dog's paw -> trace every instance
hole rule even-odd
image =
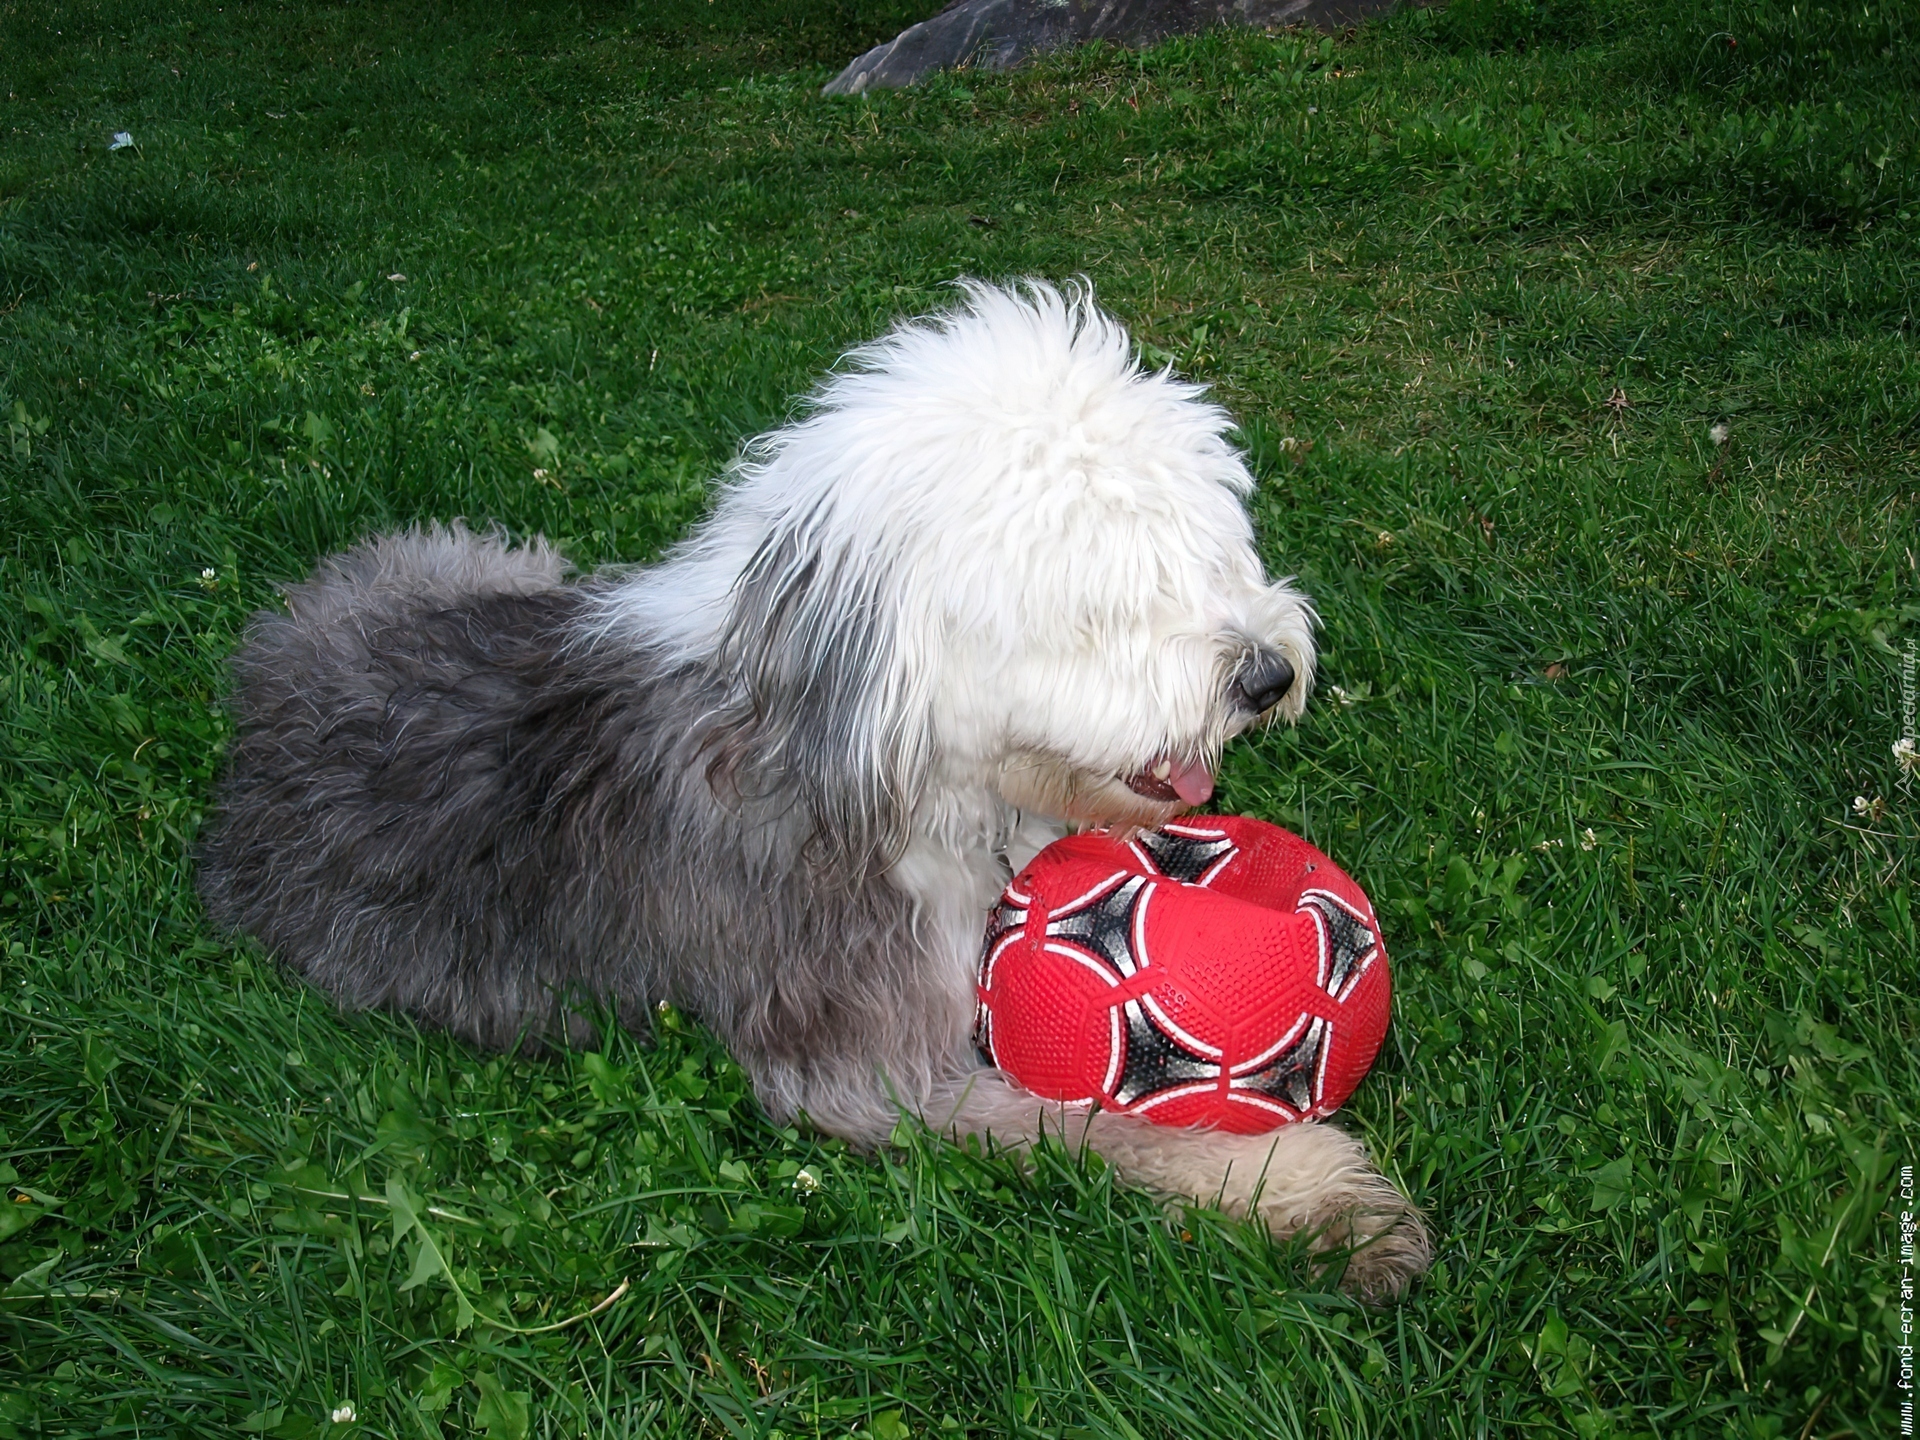
[[[1372,1164],[1361,1141],[1327,1124],[1288,1125],[1268,1135],[1239,1139],[1218,1200],[1227,1211],[1257,1221],[1278,1239],[1303,1234],[1319,1269],[1338,1269],[1342,1287],[1359,1298],[1376,1303],[1398,1298],[1432,1262],[1431,1241],[1418,1209]]]
[[[1341,1288],[1367,1303],[1383,1303],[1398,1299],[1432,1263],[1431,1241],[1419,1211],[1383,1178],[1378,1185],[1353,1194],[1330,1196],[1323,1219],[1306,1227],[1317,1270],[1337,1270]]]

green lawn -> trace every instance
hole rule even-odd
[[[1779,0],[1472,0],[1339,39],[1214,38],[839,103],[815,92],[846,58],[934,6],[902,0],[136,5],[0,1],[0,1142],[0,1436],[1448,1436],[1871,1437],[1897,1433],[1898,1171],[1920,1152],[1915,778],[1899,772],[1900,659],[1920,638],[1920,23],[1909,8]],[[667,1016],[657,1046],[534,1061],[489,1058],[385,1016],[346,1019],[202,922],[188,858],[223,745],[222,667],[246,615],[323,553],[380,526],[460,515],[554,537],[580,562],[646,559],[691,522],[716,471],[848,345],[946,299],[953,276],[1086,273],[1153,359],[1208,380],[1242,419],[1270,566],[1300,576],[1325,616],[1323,685],[1305,724],[1234,748],[1220,803],[1304,830],[1370,888],[1386,921],[1399,995],[1390,1043],[1347,1114],[1431,1216],[1441,1259],[1404,1306],[1368,1312],[1312,1280],[1297,1254],[1211,1215],[1174,1216],[1061,1153],[1029,1169],[902,1135],[878,1157],[767,1124],[735,1069],[690,1020]]]

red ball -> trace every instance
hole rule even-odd
[[[1104,831],[1072,836],[1048,847],[1008,886],[990,916],[978,981],[977,1043],[991,1062],[1028,1090],[1049,1099],[1141,1116],[1157,1123],[1251,1133],[1334,1112],[1364,1077],[1384,1039],[1391,1004],[1388,960],[1371,906],[1359,886],[1325,855],[1287,830],[1245,817],[1206,815],[1120,841]]]

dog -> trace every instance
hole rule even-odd
[[[1422,1217],[1340,1128],[1301,1122],[1255,1137],[1182,1130],[1040,1100],[982,1062],[970,1038],[984,922],[1009,876],[1071,827],[1151,828],[1209,799],[1222,747],[1262,720],[1299,718],[1313,683],[1315,615],[1306,596],[1263,573],[1244,502],[1255,482],[1204,388],[1139,366],[1124,328],[1099,309],[1088,286],[967,284],[955,306],[852,351],[795,419],[743,448],[705,521],[655,565],[573,578],[559,553],[451,524],[378,537],[331,559],[251,623],[234,663],[236,733],[200,854],[200,891],[215,922],[249,934],[346,1008],[389,1007],[490,1049],[591,1041],[596,1010],[643,1034],[658,1003],[678,1005],[710,1026],[749,1074],[765,1111],[871,1147],[885,1142],[904,1112],[945,1133],[1021,1148],[1049,1136],[1098,1152],[1132,1182],[1251,1217],[1282,1238],[1297,1233],[1363,1297],[1397,1296],[1430,1260]]]

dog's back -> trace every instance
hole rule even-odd
[[[543,1028],[555,992],[583,979],[577,971],[606,936],[552,933],[555,891],[583,884],[591,868],[573,864],[588,816],[577,801],[597,769],[617,762],[595,739],[595,711],[630,700],[589,663],[566,664],[564,637],[582,602],[557,554],[540,543],[517,550],[454,525],[383,537],[325,562],[308,583],[288,589],[288,612],[257,614],[234,664],[236,741],[200,860],[200,890],[219,922],[253,933],[282,958],[350,1005],[398,1007],[494,1047],[514,1045],[522,1027]]]

